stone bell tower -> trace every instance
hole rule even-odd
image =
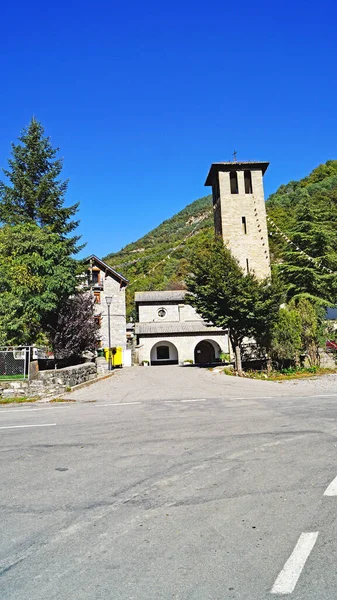
[[[263,183],[263,176],[269,164],[268,162],[233,162],[212,163],[204,186],[212,186],[213,199],[214,221],[216,233],[222,236],[225,244],[239,261],[240,265],[245,272],[254,272],[257,278],[261,279],[271,276],[267,225]]]

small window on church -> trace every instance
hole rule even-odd
[[[238,183],[237,172],[233,171],[231,171],[230,174],[230,186],[231,194],[238,194]]]
[[[251,171],[244,171],[244,177],[245,193],[248,194],[252,194],[253,190],[252,189],[252,184]]]
[[[242,225],[243,233],[246,234],[247,234],[247,228],[246,217],[244,216],[242,216]]]
[[[157,349],[157,360],[168,360],[169,358],[169,347],[167,346],[158,346]]]
[[[162,308],[159,308],[157,312],[158,316],[158,317],[163,318],[165,317],[167,313],[165,309],[166,308],[160,307]]]
[[[249,272],[249,262],[247,257],[246,259],[246,265],[247,275]]]

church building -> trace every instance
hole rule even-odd
[[[269,162],[232,162],[212,163],[204,186],[212,186],[214,220],[215,232],[223,238],[225,244],[237,259],[244,272],[254,272],[257,278],[264,279],[271,275],[267,224],[263,184],[263,177]],[[138,314],[138,322],[136,326],[137,346],[139,362],[145,361],[152,365],[181,363],[188,361],[198,364],[208,364],[218,360],[222,352],[228,354],[230,350],[227,332],[204,322],[191,306],[185,302],[186,291],[159,291],[157,292],[136,292],[135,298]]]

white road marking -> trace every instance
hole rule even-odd
[[[141,404],[141,402],[128,402],[124,403],[112,403],[98,404],[94,404],[95,407],[115,406],[119,406],[121,407],[129,405],[134,405]]]
[[[0,429],[12,429],[23,428],[42,427],[56,426],[56,424],[54,423],[52,424],[40,424],[24,425],[10,426],[6,426],[0,427]]]
[[[47,411],[57,409],[68,408],[68,406],[53,406],[55,407],[43,408],[31,408],[23,409],[25,408],[19,409],[21,408],[15,409],[8,409],[8,410],[4,408],[2,411],[0,408],[0,416],[1,414],[14,413],[20,413],[20,414],[24,412],[43,411]]]
[[[249,399],[271,399],[275,397],[272,396],[264,396],[266,397],[260,396],[256,396],[258,397],[252,397]]]
[[[319,532],[312,532],[308,533],[302,533],[292,553],[277,578],[270,593],[284,595],[292,593],[313,547],[314,547]]]
[[[326,394],[322,395],[319,395],[311,396],[315,398],[316,397],[336,397],[337,395],[337,394]]]
[[[335,477],[335,479],[329,484],[324,493],[325,496],[336,496],[337,494],[337,477]]]
[[[193,402],[203,402],[207,400],[205,399],[187,399],[185,400],[181,400],[182,403]]]

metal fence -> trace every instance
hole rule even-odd
[[[0,347],[0,380],[13,380],[28,379],[29,377],[30,347]]]

